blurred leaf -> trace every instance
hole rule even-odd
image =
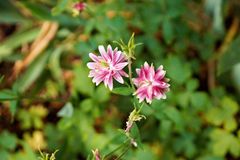
[[[5,90],[1,90],[0,93],[0,101],[13,100],[15,100],[19,97],[17,95],[14,91],[6,89]]]
[[[37,5],[33,3],[26,1],[22,1],[19,3],[22,3],[32,14],[32,15],[37,17],[38,18],[48,20],[52,20],[52,17],[48,9],[47,8],[40,5]]]
[[[74,71],[75,77],[73,81],[74,89],[85,95],[92,96],[94,91],[94,85],[91,80],[88,76],[88,73],[89,71],[86,66],[85,66],[81,64],[76,64],[74,68]]]
[[[64,106],[57,114],[57,116],[62,117],[68,117],[68,118],[72,116],[73,114],[73,108],[72,103],[68,102],[64,105]]]
[[[206,0],[205,3],[206,10],[211,13],[212,16],[213,14],[213,29],[217,32],[222,33],[224,30],[223,18],[222,11],[222,5],[223,1],[221,0]]]
[[[78,19],[65,15],[60,15],[52,16],[49,8],[38,3],[38,4],[33,3],[28,1],[21,1],[20,3],[24,5],[32,14],[33,16],[42,20],[55,21],[59,22],[61,25],[70,26],[76,26],[84,24],[84,20],[82,19]]]
[[[62,73],[63,75],[60,64],[60,60],[62,52],[62,48],[60,47],[59,47],[55,49],[52,53],[49,58],[49,68],[52,74],[55,79],[55,80],[59,82],[60,90],[63,91],[64,89],[64,82],[62,78]]]
[[[239,75],[240,71],[240,63],[237,64],[233,67],[232,74],[233,81],[235,85],[234,86],[240,94],[240,73]]]
[[[163,35],[164,39],[168,45],[169,44],[172,42],[172,41],[174,37],[173,26],[171,21],[170,20],[166,18],[163,22],[162,26],[163,28],[162,27],[163,31]]]
[[[11,150],[15,149],[15,148],[17,144],[17,140],[16,136],[6,131],[5,131],[1,133],[0,138],[0,146],[3,148]]]
[[[137,127],[136,123],[134,123],[132,129],[131,127],[131,132],[130,130],[131,134],[130,132],[132,139],[133,137],[134,141],[136,141],[138,147],[143,148],[143,145],[141,141],[141,138],[138,126]]]
[[[196,90],[199,86],[199,81],[196,79],[192,79],[188,81],[186,85],[186,87],[188,91],[192,91]]]
[[[179,84],[182,84],[188,80],[188,79],[191,75],[191,73],[190,66],[187,64],[182,60],[178,57],[174,56],[172,57],[170,57],[167,59],[166,66],[167,73],[172,82],[175,82]]]
[[[22,141],[20,143],[23,149],[21,150],[20,150],[14,154],[11,154],[11,158],[9,159],[14,160],[27,160],[25,159],[30,160],[36,160],[37,158],[37,157],[32,149],[26,142]]]
[[[29,30],[18,33],[12,35],[6,40],[2,43],[0,45],[0,62],[4,58],[11,55],[13,53],[14,49],[22,45],[22,44],[26,44],[26,43],[30,42],[35,39],[38,34],[39,30],[40,29],[29,29]]]
[[[52,10],[52,14],[54,15],[58,15],[66,9],[64,8],[66,8],[69,1],[70,0],[58,0],[57,4]]]
[[[14,5],[14,2],[13,2],[9,0],[4,0],[6,1],[0,1],[0,23],[18,23],[22,22],[21,23],[29,21],[26,19],[28,18],[23,17],[21,14]]]
[[[84,99],[80,104],[81,109],[86,112],[88,112],[92,110],[94,110],[95,105],[97,108],[97,104],[94,104],[94,101],[92,99],[88,98],[89,99]]]
[[[238,36],[230,45],[228,48],[220,58],[218,64],[218,75],[219,75],[230,70],[233,66],[240,62],[240,52],[239,48],[240,40],[240,36]]]
[[[216,129],[212,131],[210,136],[211,136],[213,148],[213,153],[218,156],[224,156],[226,155],[228,151],[234,155],[234,157],[236,157],[240,155],[240,143],[239,139],[230,133],[227,132],[222,129]]]
[[[94,97],[92,97],[96,99],[96,101],[98,101],[100,103],[108,101],[110,97],[110,93],[108,89],[103,85],[101,85],[96,88],[96,93]]]
[[[10,111],[13,116],[16,114],[17,106],[18,102],[15,100],[11,101],[10,102]]]
[[[206,106],[208,102],[208,97],[206,93],[204,92],[195,92],[191,94],[190,97],[191,103],[193,107],[199,108],[203,107],[201,108],[206,108]]]
[[[182,122],[182,118],[179,112],[176,108],[172,107],[168,106],[170,107],[166,107],[163,111],[165,115],[177,125],[181,124]]]
[[[24,74],[19,77],[20,78],[16,80],[14,84],[20,93],[22,93],[28,89],[32,84],[40,75],[45,67],[46,64],[49,56],[49,51],[43,53],[32,62],[27,69]]]
[[[126,96],[133,94],[133,89],[128,87],[117,87],[119,88],[114,88],[112,91],[113,93]]]
[[[2,160],[8,160],[10,156],[10,154],[7,150],[1,149],[0,150],[0,155]]]
[[[206,115],[207,120],[211,123],[218,126],[223,125],[226,130],[228,131],[232,131],[236,129],[237,125],[237,123],[235,119],[234,120],[234,115],[236,114],[239,109],[239,107],[237,103],[231,99],[227,97],[225,97],[222,99],[221,106],[219,107],[214,107],[210,108]]]

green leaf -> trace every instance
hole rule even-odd
[[[16,114],[17,106],[18,102],[15,100],[11,101],[10,102],[10,111],[13,116]]]
[[[24,74],[20,76],[20,78],[15,81],[14,85],[20,93],[22,93],[28,89],[32,84],[40,75],[45,67],[46,64],[49,56],[50,51],[48,51],[43,53],[32,62],[27,69]]]
[[[9,101],[14,100],[15,100],[19,97],[17,95],[14,91],[6,89],[5,90],[1,90],[0,93],[0,101],[4,101],[11,100]]]
[[[191,94],[190,99],[192,106],[198,108],[203,107],[201,108],[206,108],[206,106],[208,102],[208,97],[206,93],[204,92],[195,92]]]
[[[67,6],[67,5],[69,1],[70,0],[58,0],[57,4],[52,10],[52,14],[54,15],[58,15],[64,11]]]
[[[108,89],[103,85],[101,85],[97,87],[95,96],[93,98],[97,99],[95,100],[98,101],[100,103],[108,101],[110,97],[110,93]]]
[[[64,80],[62,78],[62,72],[60,64],[60,60],[63,49],[60,47],[59,47],[55,49],[52,53],[49,58],[49,68],[54,78],[58,83],[60,87],[60,90],[63,91],[64,89]]]
[[[186,85],[186,87],[188,91],[192,91],[196,90],[199,86],[199,83],[197,79],[192,79],[188,81]]]
[[[96,107],[96,103],[95,105],[94,102],[92,99],[88,98],[89,99],[84,99],[81,103],[80,105],[81,109],[85,112],[94,111],[94,107]]]
[[[234,86],[237,90],[239,94],[240,92],[240,73],[239,75],[240,71],[240,63],[236,64],[233,68],[232,72],[232,76],[234,84]]]
[[[51,20],[53,19],[48,9],[49,8],[44,7],[40,5],[37,5],[27,1],[21,1],[20,3],[24,5],[32,14],[34,16],[41,19],[47,20]]]
[[[229,152],[235,156],[236,157],[240,155],[240,143],[239,139],[230,133],[222,129],[215,129],[211,132],[210,136],[212,141],[212,145],[213,153],[218,156],[224,156]]]
[[[0,146],[3,148],[7,149],[12,150],[16,147],[17,143],[17,139],[16,136],[6,131],[5,131],[1,133],[0,138]]]
[[[41,20],[56,21],[60,23],[61,25],[70,26],[77,26],[85,24],[83,19],[77,19],[70,16],[68,16],[64,14],[53,16],[52,15],[49,8],[38,3],[37,4],[32,2],[26,1],[21,1],[20,3],[24,6],[31,12],[33,16]]]
[[[239,48],[240,40],[240,36],[238,36],[230,45],[229,47],[220,58],[218,64],[218,75],[219,75],[230,70],[233,66],[240,62],[240,52]]]
[[[57,114],[58,117],[72,117],[73,113],[73,107],[71,102],[67,102],[64,106]]]
[[[164,39],[168,45],[169,44],[172,42],[172,41],[174,37],[173,28],[172,22],[167,18],[166,18],[163,23],[162,30],[163,28],[163,35]]]
[[[112,91],[113,93],[126,96],[133,94],[133,89],[128,87],[117,87],[119,88],[114,88]]]
[[[2,160],[8,160],[10,156],[10,154],[7,150],[3,149],[0,149],[0,155]]]
[[[94,92],[94,85],[90,78],[88,77],[89,71],[86,66],[80,64],[76,64],[76,66],[74,68],[74,73],[75,77],[73,81],[74,90],[75,90],[85,95],[92,96]]]
[[[166,107],[163,111],[164,113],[168,118],[170,120],[176,125],[177,129],[181,130],[182,128],[183,122],[184,124],[182,117],[180,113],[176,108],[172,107],[168,106],[170,107]]]
[[[21,23],[29,21],[26,19],[28,18],[23,17],[21,14],[14,5],[15,2],[8,0],[3,0],[5,1],[0,1],[0,23]]]
[[[178,57],[174,56],[172,56],[168,58],[166,64],[167,75],[168,75],[172,82],[177,82],[175,83],[181,84],[185,83],[191,75],[191,70],[189,65],[183,60]]]
[[[133,123],[133,125],[130,132],[131,132],[130,135],[131,133],[131,137],[135,140],[133,141],[137,141],[136,142],[138,146],[138,147],[142,148],[143,146],[142,145],[141,138],[138,126],[137,127],[136,123]]]
[[[29,30],[14,34],[11,36],[6,40],[2,43],[0,45],[0,61],[4,58],[12,54],[15,48],[16,48],[22,45],[23,44],[30,42],[35,39],[38,33],[39,33],[39,29],[31,29]]]

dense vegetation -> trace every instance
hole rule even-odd
[[[239,0],[207,0],[203,1],[173,0],[87,0],[84,7],[80,11],[73,7],[77,0],[0,0],[0,73],[1,79],[0,88],[0,160],[36,160],[40,155],[39,149],[43,152],[52,153],[56,151],[56,160],[77,160],[91,158],[93,149],[98,149],[101,155],[109,153],[124,142],[124,137],[121,129],[125,129],[125,123],[133,107],[130,99],[131,95],[120,95],[111,92],[102,84],[96,87],[88,76],[89,70],[86,65],[90,60],[89,56],[90,52],[98,53],[97,47],[101,45],[119,47],[114,41],[122,40],[126,43],[135,32],[135,42],[143,44],[136,47],[135,54],[136,59],[133,63],[133,68],[138,68],[146,61],[157,66],[163,65],[171,84],[171,91],[167,93],[167,100],[154,100],[151,105],[144,105],[141,112],[147,117],[136,124],[134,131],[139,140],[139,147],[129,147],[127,151],[121,158],[128,160],[222,160],[226,159],[235,160],[240,159],[240,112],[239,108],[240,100],[240,18],[239,14],[240,4]],[[119,150],[107,158],[112,160],[121,155],[124,150]]]

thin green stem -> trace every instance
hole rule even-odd
[[[132,79],[132,61],[131,57],[128,57],[128,63],[129,77],[130,83],[133,90],[135,91],[135,89]]]
[[[130,143],[127,148],[114,160],[119,160],[121,158],[126,154],[130,147]]]
[[[140,113],[142,108],[144,104],[145,103],[141,103],[141,105],[137,112],[138,113]]]
[[[126,146],[127,144],[128,146],[128,142],[131,140],[127,139],[126,141],[117,147],[109,153],[108,154],[104,156],[103,160],[106,158],[107,160],[107,157],[111,156],[113,153]]]

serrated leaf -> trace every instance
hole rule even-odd
[[[126,96],[133,94],[133,89],[128,87],[117,87],[119,88],[114,88],[112,91],[113,93]]]

